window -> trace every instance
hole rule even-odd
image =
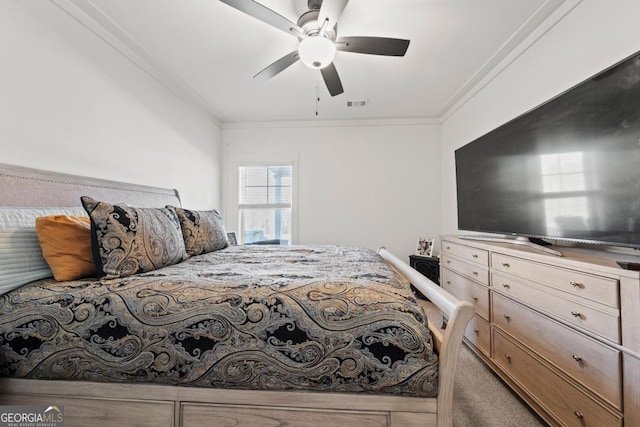
[[[574,191],[582,191],[586,190],[583,154],[582,152],[574,152],[570,153],[549,154],[540,156],[543,182],[543,193],[556,193]]]
[[[238,167],[239,177],[238,214],[239,238],[242,243],[249,243],[267,240],[280,240],[281,244],[290,244],[292,235],[293,169],[292,165],[262,165],[260,166],[242,166]]]
[[[587,202],[587,197],[583,195],[586,189],[584,161],[582,152],[571,152],[545,155],[540,156],[542,175],[542,182],[543,192],[547,193],[544,199],[544,207],[546,220],[547,234],[562,236],[562,230],[568,229],[586,231],[589,227],[589,212]]]

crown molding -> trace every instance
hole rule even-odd
[[[530,48],[541,38],[567,16],[583,0],[563,0],[561,4],[553,6],[552,0],[548,0],[538,10],[482,67],[460,89],[442,109],[438,115],[442,124],[457,111],[473,98]],[[489,69],[485,74],[482,69]],[[526,37],[521,36],[528,33]],[[501,55],[500,52],[507,52]]]
[[[111,20],[95,5],[89,0],[49,0],[54,4],[102,40],[116,51],[129,60],[140,69],[190,106],[208,120],[220,128],[222,124],[219,113],[180,78],[166,71],[156,59],[120,27]]]
[[[249,129],[272,128],[295,128],[328,127],[385,126],[421,126],[440,125],[442,121],[438,118],[422,116],[418,117],[399,117],[395,118],[385,117],[358,118],[340,119],[335,118],[325,119],[271,119],[257,120],[225,121],[222,124],[222,129]]]
[[[131,36],[107,16],[90,0],[49,0],[152,78],[218,127],[222,129],[316,127],[440,125],[474,97],[512,63],[524,53],[578,5],[583,0],[548,0],[476,72],[441,108],[437,114],[427,116],[341,118],[337,117],[319,118],[288,118],[224,119],[220,113],[179,77],[167,71],[154,56],[145,49]]]

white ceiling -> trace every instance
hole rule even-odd
[[[316,119],[316,107],[319,119],[339,119],[412,118],[439,119],[502,63],[525,45],[533,42],[536,35],[562,17],[561,7],[566,0],[350,0],[337,26],[339,36],[379,36],[411,39],[405,57],[388,57],[338,52],[334,61],[344,87],[344,93],[335,97],[329,95],[319,73],[298,62],[268,81],[253,80],[256,73],[297,47],[297,39],[217,0],[52,0],[172,90],[221,123]],[[307,0],[257,0],[295,23],[306,9]],[[368,100],[368,106],[363,108],[347,108],[347,101]],[[315,101],[318,86],[320,101]]]

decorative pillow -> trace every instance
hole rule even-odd
[[[176,213],[180,222],[183,237],[187,253],[192,256],[215,251],[225,248],[230,244],[224,226],[221,215],[217,210],[203,211],[199,211],[189,210],[177,207],[167,206],[167,208],[173,209]]]
[[[37,235],[43,255],[53,274],[55,280],[60,281],[73,280],[89,276],[96,277],[96,270],[92,254],[90,221],[89,217],[77,217],[65,215],[56,215],[37,218],[35,224]]]
[[[180,262],[187,258],[179,221],[174,211],[166,208],[136,208],[123,205],[114,205],[83,196],[81,201],[91,219],[93,257],[98,275],[110,278],[125,277],[133,274],[151,271]]]
[[[74,216],[86,216],[86,212],[81,207],[75,208],[51,207],[1,207],[0,212],[0,295],[32,281],[51,277],[52,273],[42,254],[35,227],[36,218],[49,215],[64,214]]]

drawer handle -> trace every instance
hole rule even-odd
[[[475,260],[476,258],[477,260],[478,256],[477,254],[473,254],[472,256]]]
[[[510,264],[505,262],[504,263],[503,261],[502,266],[506,268],[510,268]]]
[[[452,262],[449,260],[447,260],[446,263],[449,264]]]
[[[451,285],[451,281],[447,281],[446,283],[447,285]]]
[[[510,316],[505,314],[503,316],[505,320],[510,321]]]
[[[508,289],[509,287],[510,289],[510,285],[505,283],[503,283],[502,287],[503,285],[503,287]]]
[[[510,364],[511,362],[511,356],[509,354],[505,354],[504,356],[507,360]]]
[[[572,287],[577,288],[584,288],[584,285],[582,283],[578,282],[571,281],[570,284]]]
[[[474,272],[476,271],[472,272],[474,276],[478,276],[478,272]]]
[[[478,298],[477,297],[473,297],[473,301],[477,303],[478,302]]]
[[[575,317],[582,317],[582,314],[579,312],[575,311],[571,311],[571,314]]]
[[[478,329],[474,329],[474,333],[477,335],[479,335],[479,330]]]
[[[578,419],[582,420],[584,419],[584,415],[580,412],[579,411],[575,411],[574,414]]]
[[[446,249],[450,250],[451,249],[450,246],[446,246]]]
[[[574,354],[573,353],[572,357],[576,362],[581,363],[582,363],[583,360],[582,357],[578,356]]]

